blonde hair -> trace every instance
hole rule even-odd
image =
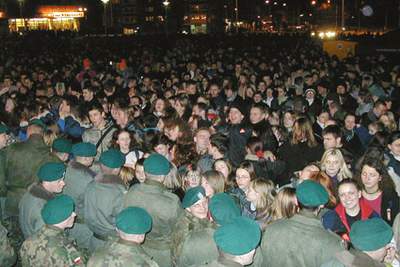
[[[124,166],[122,167],[121,168],[120,173],[119,175],[124,183],[127,187],[129,186],[131,181],[133,180],[135,173],[134,169],[130,167]]]
[[[298,144],[302,142],[304,139],[307,143],[308,147],[314,147],[318,145],[318,143],[314,135],[311,123],[310,123],[309,119],[308,119],[304,117],[298,117],[295,122],[293,126],[291,144]]]
[[[274,198],[276,194],[274,184],[272,181],[258,178],[250,182],[250,187],[259,194],[259,198],[253,203],[256,208],[257,213],[256,218],[258,220],[263,219],[270,216],[272,211],[272,205]],[[269,222],[269,220],[266,222],[262,222],[261,228],[264,229],[263,227]]]
[[[182,185],[181,178],[176,167],[177,166],[172,166],[169,173],[165,176],[163,183],[164,186],[169,189],[173,190],[181,187]]]
[[[52,146],[54,140],[58,137],[59,131],[59,129],[57,125],[55,124],[51,124],[53,125],[48,126],[46,130],[44,131],[43,135],[43,139],[45,144],[50,147]]]
[[[325,166],[327,159],[329,156],[333,156],[337,157],[340,162],[341,166],[337,175],[337,178],[339,182],[343,180],[344,179],[352,178],[352,173],[347,166],[342,153],[341,153],[340,149],[334,148],[325,151],[321,159],[320,165],[321,167],[321,171],[326,171],[326,166]]]
[[[393,113],[389,111],[390,112],[386,112],[388,113],[382,115],[379,119],[379,120],[384,126],[389,133],[396,131],[398,128],[396,123],[395,118]],[[384,116],[386,116],[388,119],[388,124],[385,124],[383,119],[381,118]]]
[[[293,188],[286,187],[279,191],[274,199],[272,206],[272,220],[274,221],[280,219],[285,219],[290,218],[295,215],[298,211],[298,204],[296,194],[296,190]]]
[[[202,182],[203,180],[203,179],[207,181],[214,191],[215,194],[224,192],[225,190],[225,178],[222,173],[219,172],[214,170],[209,170],[211,171],[207,171],[202,175],[201,180]]]

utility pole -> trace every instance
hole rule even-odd
[[[342,5],[341,16],[342,14],[341,19],[341,27],[343,31],[345,28],[345,0],[342,0]]]

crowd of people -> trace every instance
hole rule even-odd
[[[0,198],[1,202],[0,247],[0,266],[269,266],[323,267],[336,266],[400,266],[398,255],[400,248],[400,130],[400,64],[393,58],[380,54],[365,56],[350,55],[342,61],[325,53],[319,44],[305,36],[285,36],[185,37],[167,40],[147,37],[139,38],[121,37],[103,38],[39,33],[0,39]]]

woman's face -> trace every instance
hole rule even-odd
[[[183,113],[185,111],[185,107],[182,105],[180,101],[176,101],[174,106],[175,110],[179,113]]]
[[[177,126],[170,128],[164,128],[165,134],[171,141],[175,141],[179,138],[180,130],[179,132],[179,127]]]
[[[212,197],[215,193],[214,189],[211,186],[208,181],[204,178],[203,178],[201,182],[201,185],[204,189],[207,197]]]
[[[388,116],[384,114],[384,115],[381,116],[379,120],[384,124],[382,125],[389,126],[390,122],[389,118]]]
[[[247,200],[253,203],[254,204],[257,200],[259,197],[259,193],[251,186],[249,186],[247,193],[246,191],[246,196]]]
[[[168,146],[164,144],[158,144],[154,149],[157,153],[163,155],[163,156],[168,158],[169,154]]]
[[[291,114],[289,113],[285,113],[284,116],[283,121],[285,129],[286,128],[292,128],[294,124],[294,120]]]
[[[130,146],[131,140],[130,136],[128,132],[121,132],[118,136],[117,143],[119,146],[121,150],[125,151],[130,149]]]
[[[225,162],[221,161],[217,161],[215,164],[215,170],[220,172],[221,173],[222,173],[225,178],[228,178],[229,174],[229,169]]]
[[[338,189],[338,194],[341,204],[345,207],[346,211],[347,209],[352,210],[359,206],[359,200],[361,197],[361,193],[354,184],[349,183],[345,183],[345,184],[340,185]]]
[[[196,187],[200,185],[200,178],[198,174],[197,173],[193,173],[189,172],[185,177],[185,182],[186,186],[188,189],[191,188]]]
[[[12,113],[15,107],[14,102],[10,99],[9,98],[6,100],[5,107],[5,111],[8,113]]]
[[[398,139],[396,140],[390,144],[388,146],[391,152],[396,156],[400,156],[400,139]]]
[[[368,189],[372,191],[377,190],[379,187],[379,183],[382,179],[381,175],[378,173],[376,169],[371,167],[367,165],[364,165],[361,172],[361,179],[365,189],[368,190]]]
[[[165,105],[164,101],[162,99],[158,99],[157,101],[156,99],[155,107],[155,111],[159,113],[162,113],[164,111]]]
[[[141,165],[136,165],[135,172],[136,179],[141,183],[143,183],[144,182],[146,178],[145,176],[144,167]]]
[[[246,170],[240,168],[236,170],[236,182],[239,188],[243,190],[245,192],[247,192],[251,181],[250,173]]]
[[[326,174],[327,174],[331,177],[333,177],[339,173],[341,165],[341,163],[338,157],[336,156],[330,155],[326,158],[325,163]]]

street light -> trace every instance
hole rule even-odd
[[[100,0],[103,2],[104,6],[104,15],[103,15],[104,29],[105,35],[107,35],[107,5],[110,0]]]
[[[163,4],[165,9],[165,28],[167,39],[168,37],[168,8],[170,4],[169,0],[165,0],[164,2],[163,0]]]

